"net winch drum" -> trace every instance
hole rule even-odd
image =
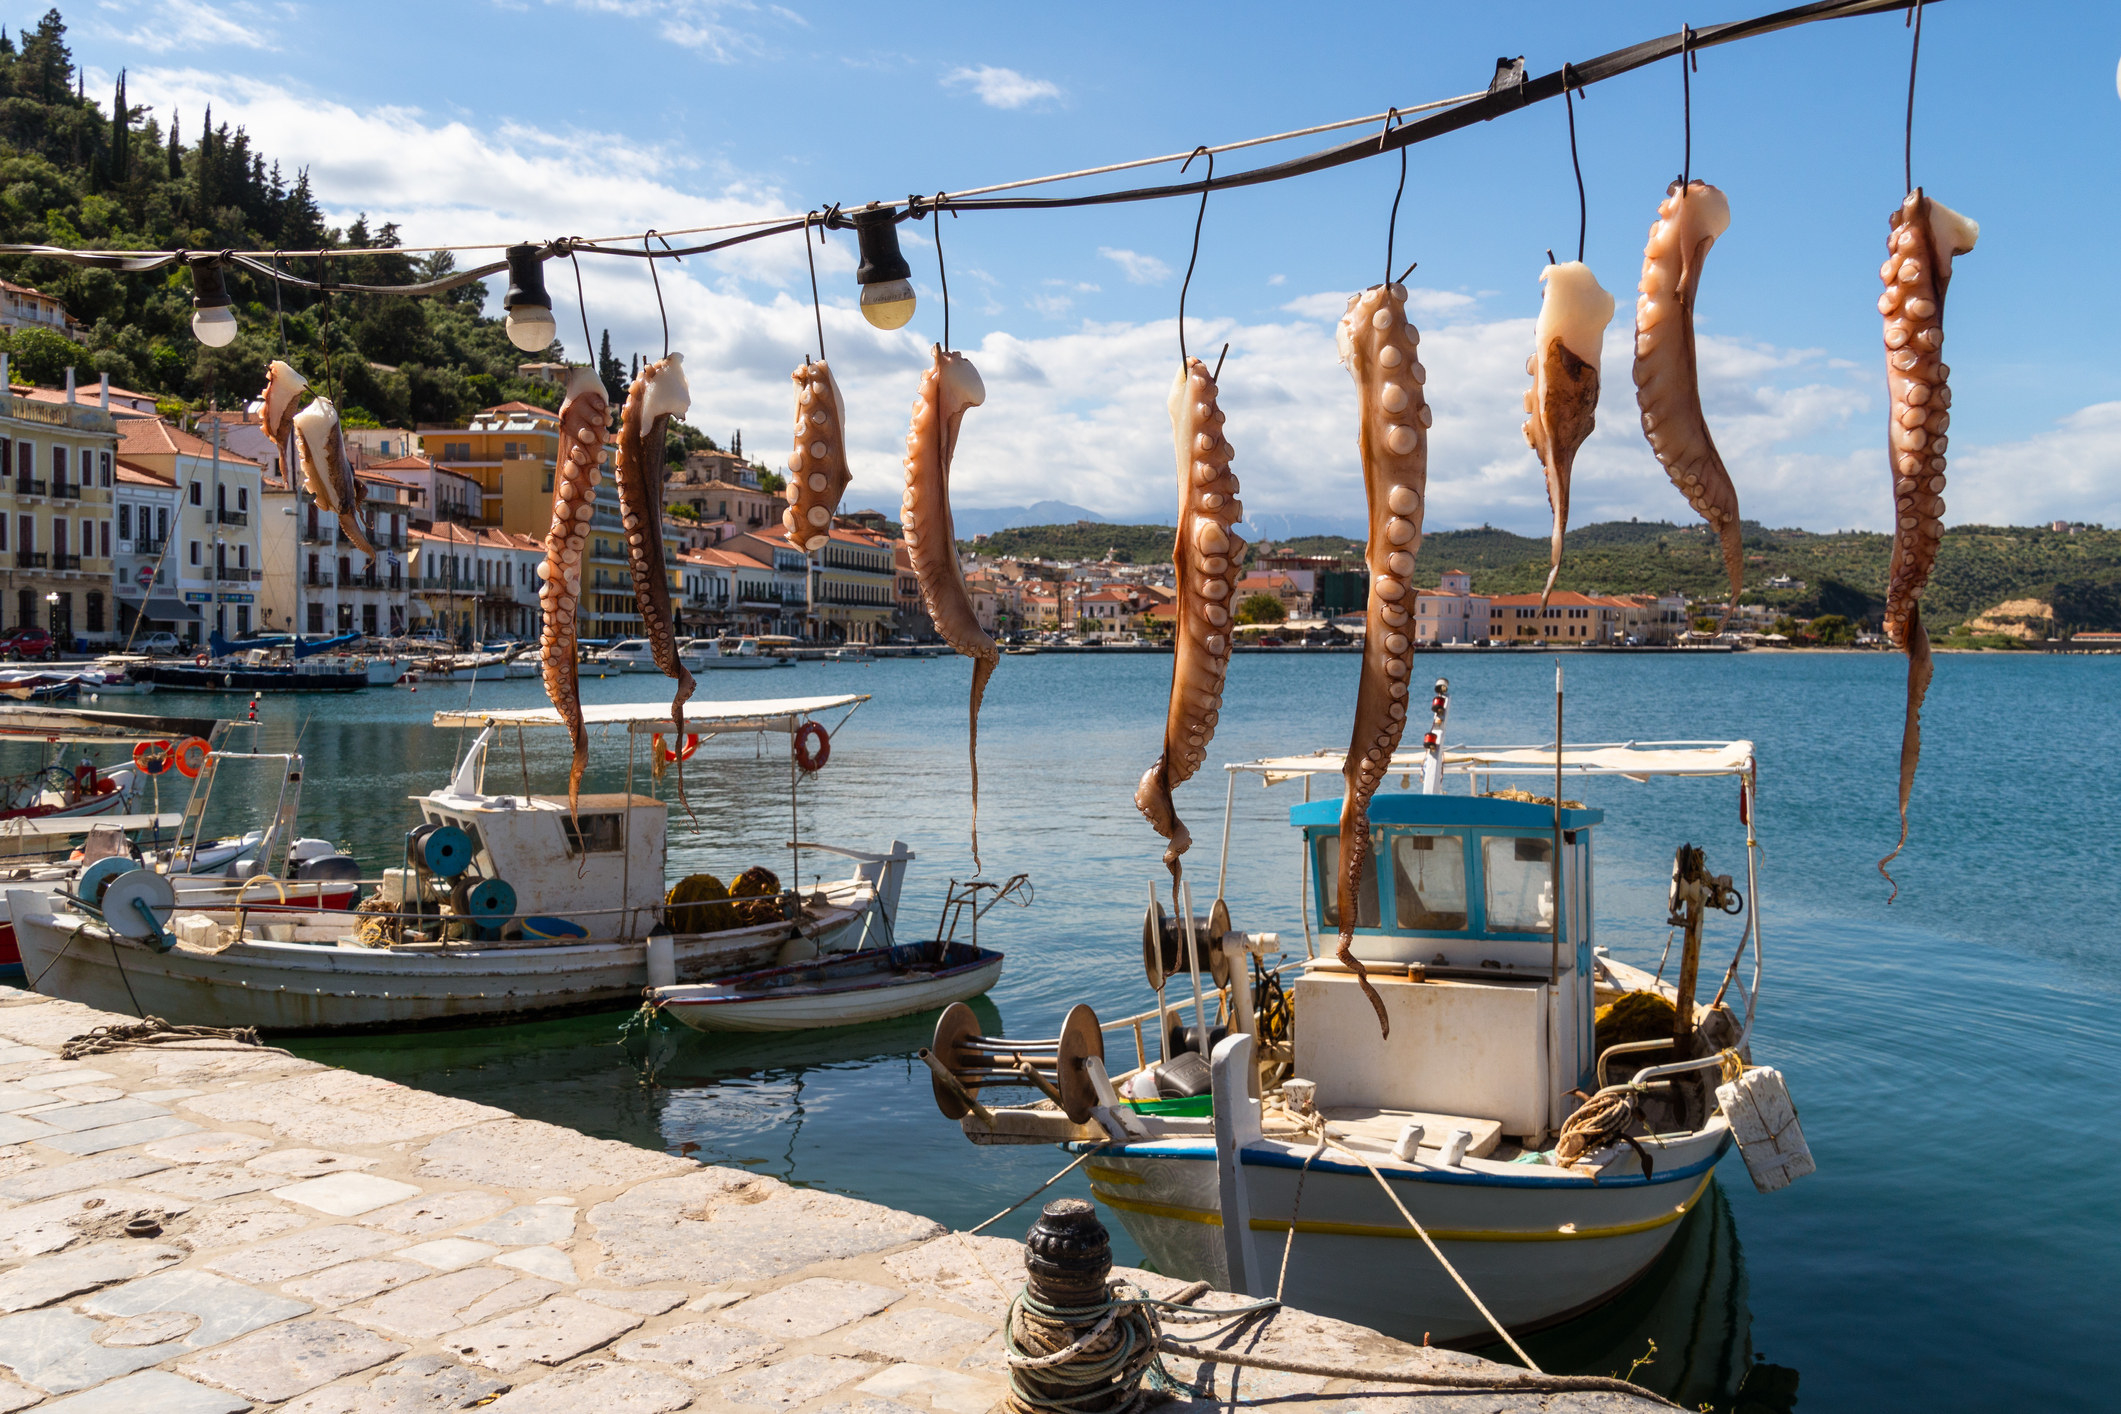
[[[1098,1102],[1095,1087],[1083,1064],[1089,1057],[1104,1061],[1103,1035],[1093,1008],[1081,1003],[1071,1009],[1057,1038],[1020,1041],[983,1037],[975,1012],[962,1001],[948,1007],[937,1022],[931,1052],[966,1094],[975,1094],[984,1085],[1049,1087],[1071,1123],[1087,1123]],[[930,1079],[941,1115],[956,1121],[971,1111],[963,1099],[938,1076]],[[1016,1068],[1027,1063],[1046,1084],[1038,1085]]]
[[[175,943],[165,926],[177,907],[174,886],[164,875],[142,868],[135,868],[116,875],[101,886],[101,910],[106,924],[113,933],[144,944],[159,952],[167,952]]]
[[[466,832],[452,825],[442,825],[417,840],[415,846],[420,863],[438,878],[452,878],[464,872],[471,864],[473,852],[472,843]]]
[[[104,892],[112,881],[119,876],[142,867],[136,861],[124,856],[113,856],[98,860],[86,867],[75,881],[74,895],[91,907],[101,909]]]
[[[1142,930],[1143,965],[1151,990],[1161,992],[1169,980],[1189,974],[1184,930],[1180,920],[1153,903],[1145,911]],[[1232,926],[1225,900],[1216,899],[1205,922],[1195,918],[1195,943],[1200,951],[1200,965],[1218,990],[1229,983],[1229,960],[1220,943]]]

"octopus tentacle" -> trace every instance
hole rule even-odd
[[[345,537],[373,559],[377,553],[360,520],[359,511],[366,492],[353,473],[337,409],[328,397],[319,396],[289,420],[295,432],[305,478],[315,500],[337,516]]]
[[[1419,332],[1405,316],[1406,287],[1396,284],[1368,288],[1351,299],[1337,332],[1339,351],[1358,389],[1358,444],[1368,504],[1367,566],[1371,577],[1354,723],[1343,769],[1345,785],[1340,825],[1341,867],[1337,890],[1340,933],[1337,958],[1352,970],[1377,1013],[1382,1034],[1389,1036],[1389,1016],[1352,947],[1363,868],[1370,856],[1367,807],[1386,774],[1405,728],[1414,637],[1410,624],[1413,597],[1412,573],[1421,538],[1426,494],[1427,431],[1434,417],[1423,393],[1427,373],[1418,359]]]
[[[546,557],[537,569],[542,616],[541,667],[546,693],[568,730],[572,747],[568,792],[570,814],[577,812],[580,787],[588,757],[588,742],[580,701],[577,656],[583,549],[592,516],[609,421],[609,402],[602,384],[593,369],[578,366],[569,373],[559,414],[559,452],[556,465],[552,521],[545,541]]]
[[[1540,277],[1546,288],[1535,331],[1535,351],[1525,368],[1534,381],[1525,394],[1524,436],[1543,464],[1553,520],[1550,567],[1540,601],[1544,607],[1553,590],[1561,561],[1569,506],[1570,483],[1576,451],[1593,430],[1599,387],[1600,356],[1604,331],[1616,304],[1581,260],[1545,266]]]
[[[678,682],[671,709],[676,740],[682,743],[685,733],[683,706],[695,690],[695,681],[678,656],[662,529],[662,488],[666,474],[664,451],[668,422],[689,410],[689,389],[682,368],[682,354],[672,354],[641,369],[622,408],[614,475],[636,597],[653,660],[660,671]],[[683,753],[678,762],[679,801],[690,811],[683,784]]]
[[[1168,845],[1162,859],[1176,879],[1180,859],[1193,841],[1175,811],[1171,792],[1198,771],[1218,721],[1230,651],[1230,602],[1245,543],[1233,530],[1243,515],[1238,482],[1229,467],[1234,452],[1224,435],[1216,381],[1201,360],[1189,357],[1174,380],[1168,400],[1176,455],[1178,512],[1173,554],[1177,593],[1173,673],[1162,751],[1141,779],[1134,798],[1138,808]]]
[[[1710,435],[1701,406],[1693,318],[1704,258],[1730,222],[1728,201],[1720,189],[1696,180],[1682,188],[1676,181],[1661,204],[1646,243],[1637,309],[1633,373],[1643,429],[1657,459],[1696,512],[1718,533],[1734,608],[1743,589],[1743,543],[1737,492]]]
[[[791,375],[798,388],[794,446],[787,464],[791,504],[784,513],[784,523],[793,544],[807,551],[820,550],[828,541],[833,519],[851,475],[844,444],[845,404],[827,363],[822,359],[806,363]]]
[[[976,872],[980,867],[977,830],[978,791],[977,722],[985,687],[1000,658],[998,646],[980,626],[958,558],[948,488],[949,470],[964,412],[984,402],[984,385],[974,366],[962,355],[936,346],[913,405],[907,444],[901,524],[925,609],[940,636],[958,653],[973,659],[968,747],[971,772],[971,846]]]
[[[261,397],[261,422],[266,435],[276,444],[285,442],[296,400],[308,384],[299,372],[282,360],[274,360],[269,363],[266,384]]]
[[[1977,223],[1931,200],[1918,187],[1890,217],[1889,255],[1880,272],[1885,289],[1877,305],[1883,317],[1891,414],[1889,441],[1895,498],[1895,527],[1889,567],[1885,627],[1890,640],[1907,654],[1909,664],[1898,795],[1900,834],[1893,850],[1877,864],[1882,875],[1893,882],[1886,868],[1906,845],[1908,807],[1920,751],[1920,710],[1933,670],[1929,643],[1920,615],[1920,597],[1934,567],[1941,539],[1950,406],[1949,367],[1942,360],[1944,302],[1953,257],[1972,250],[1980,234]]]

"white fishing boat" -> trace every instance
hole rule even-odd
[[[1005,955],[979,946],[978,920],[1006,898],[1028,907],[1033,893],[1027,876],[1018,874],[1002,885],[980,880],[950,884],[935,939],[862,948],[856,952],[742,974],[713,982],[651,988],[650,1006],[696,1030],[715,1032],[776,1032],[862,1025],[930,1011],[982,995],[1000,980]],[[972,932],[969,942],[956,939],[957,928],[969,921]]]
[[[938,1103],[975,1143],[1058,1141],[1075,1150],[1102,1149],[1086,1165],[1091,1187],[1161,1272],[1406,1334],[1471,1344],[1554,1323],[1605,1301],[1646,1271],[1701,1200],[1735,1134],[1754,1179],[1766,1191],[1812,1170],[1780,1076],[1749,1061],[1760,969],[1754,748],[1740,741],[1405,751],[1387,773],[1422,781],[1420,790],[1379,791],[1368,811],[1374,850],[1359,892],[1354,946],[1391,1022],[1387,1037],[1352,971],[1333,959],[1341,800],[1309,800],[1311,780],[1341,772],[1338,752],[1227,766],[1230,780],[1303,781],[1306,801],[1289,812],[1301,845],[1306,954],[1278,968],[1268,964],[1279,938],[1213,926],[1154,919],[1144,930],[1152,983],[1171,978],[1199,1017],[1212,1000],[1230,1034],[1211,1030],[1207,1056],[1167,1029],[1165,1006],[1104,1028],[1082,1007],[1054,1042],[983,1039],[968,1008],[945,1013],[929,1059]],[[1742,887],[1707,873],[1701,850],[1680,847],[1670,918],[1683,937],[1674,981],[1612,960],[1595,943],[1592,839],[1605,811],[1557,802],[1559,779],[1689,778],[1735,782],[1743,831]],[[1705,913],[1743,911],[1713,1001],[1695,1001]],[[1024,1084],[1015,1065],[1036,1056],[1049,1098],[1010,1109],[982,1105],[979,1087]],[[1133,1025],[1137,1065],[1108,1076],[1100,1033]],[[1489,789],[1511,775],[1538,777],[1557,799]],[[1752,987],[1738,976],[1750,951]]]
[[[584,794],[572,813],[565,795],[493,793],[485,785],[489,748],[502,733],[565,730],[553,709],[438,711],[434,725],[480,732],[448,783],[413,800],[418,822],[408,835],[406,861],[373,882],[376,895],[358,916],[300,911],[261,917],[253,907],[187,910],[176,897],[135,899],[125,883],[118,908],[97,908],[95,899],[17,892],[8,895],[25,961],[41,991],[128,1014],[143,1010],[175,1022],[302,1031],[391,1028],[624,1006],[647,986],[695,982],[881,943],[889,937],[909,850],[896,841],[880,852],[793,841],[790,879],[800,878],[806,854],[836,854],[852,861],[852,873],[804,893],[779,889],[726,901],[728,917],[697,931],[675,931],[685,909],[666,901],[667,803],[632,790],[635,761],[651,736],[673,734],[667,703],[594,705],[583,709],[590,726],[621,729],[629,744],[626,792]],[[842,696],[688,704],[685,729],[703,738],[772,733],[790,738],[827,713],[850,715],[867,697]],[[695,889],[681,897],[724,899]]]
[[[828,650],[824,656],[827,661],[843,663],[869,663],[875,661],[876,656],[867,645],[857,644],[849,644]]]
[[[753,637],[715,639],[703,638],[693,639],[681,649],[680,660],[692,671],[726,669],[762,669],[793,666],[795,659],[762,653],[760,641]]]
[[[660,671],[654,659],[652,646],[646,638],[623,639],[595,656],[598,661],[630,673],[655,673]]]

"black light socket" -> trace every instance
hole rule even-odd
[[[856,272],[857,283],[866,286],[892,281],[910,279],[911,269],[901,252],[896,233],[897,210],[893,207],[873,204],[853,212],[851,218],[858,238],[861,260]]]
[[[505,253],[509,271],[509,282],[503,304],[506,309],[533,306],[549,309],[553,306],[543,278],[543,261],[538,244],[524,243],[508,247]]]

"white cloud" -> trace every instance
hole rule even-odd
[[[1158,284],[1168,279],[1172,272],[1170,266],[1158,258],[1123,248],[1099,247],[1099,255],[1117,265],[1130,283],[1146,285]]]
[[[660,37],[672,43],[696,51],[717,62],[732,63],[759,57],[767,50],[761,35],[722,20],[727,12],[756,16],[760,8],[747,0],[546,0],[547,5],[560,5],[592,13],[653,22]],[[769,5],[765,9],[777,18],[805,29],[810,27],[802,17],[778,5]]]
[[[1271,287],[1277,287],[1286,284],[1286,275],[1278,273],[1269,277],[1266,283]]]
[[[278,28],[293,21],[291,7],[240,3],[209,5],[197,0],[152,0],[148,3],[105,3],[104,13],[94,19],[92,32],[135,49],[157,54],[200,49],[236,47],[259,50],[278,50]]]
[[[1961,444],[1949,458],[1948,519],[1955,523],[2024,524],[2064,519],[2114,525],[2121,522],[2121,402],[2105,402],[2087,406],[2059,420],[2054,429],[2016,442],[1972,447]],[[1883,455],[1873,459],[1877,483],[1883,487]]]
[[[1032,78],[1012,69],[992,66],[958,67],[944,76],[942,82],[945,87],[969,87],[986,106],[1012,110],[1063,97],[1063,90],[1052,81]]]
[[[1472,309],[1478,303],[1473,297],[1454,292],[1415,287],[1408,290],[1408,308],[1417,316],[1424,318],[1461,314]],[[1321,292],[1298,297],[1279,306],[1283,311],[1305,318],[1337,321],[1345,311],[1349,295],[1344,292]]]

